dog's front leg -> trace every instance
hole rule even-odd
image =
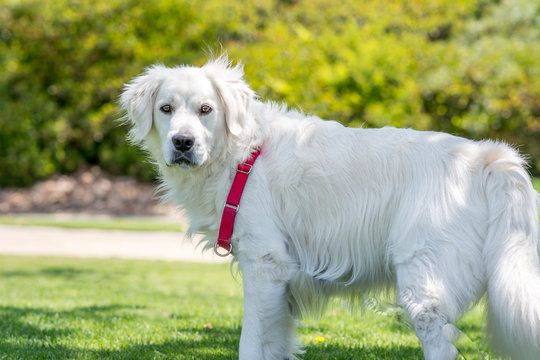
[[[274,254],[269,253],[258,258],[239,259],[239,263],[242,274],[244,294],[244,318],[240,344],[240,360],[247,360],[259,359],[264,360],[276,360],[293,359],[298,350],[296,339],[296,325],[289,308],[286,291],[287,284],[292,272],[292,265],[286,260],[280,259]]]

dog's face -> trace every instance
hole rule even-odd
[[[179,69],[170,71],[170,76],[163,81],[156,95],[153,108],[153,114],[154,126],[161,140],[161,149],[165,163],[169,166],[176,165],[186,169],[202,165],[209,159],[213,149],[219,146],[225,133],[225,121],[224,110],[213,85],[207,77],[203,75],[199,69]]]
[[[136,142],[147,142],[152,135],[159,137],[159,151],[153,151],[154,156],[162,157],[158,161],[170,167],[176,166],[185,170],[206,165],[224,148],[226,142],[232,137],[241,135],[248,121],[248,105],[254,94],[244,81],[241,66],[231,67],[225,59],[221,58],[210,62],[201,68],[193,67],[168,68],[163,66],[153,66],[126,86],[121,98],[121,104],[127,112],[127,116],[132,126],[129,137]]]

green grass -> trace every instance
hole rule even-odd
[[[536,191],[540,193],[540,178],[532,178],[532,182],[534,187],[536,190]]]
[[[170,231],[177,232],[186,230],[188,227],[181,223],[179,219],[167,219],[159,217],[111,217],[59,216],[52,214],[40,214],[38,215],[19,214],[15,215],[0,215],[0,225],[48,226],[56,227],[80,229],[90,228],[94,229],[111,230],[148,231]]]
[[[0,359],[237,359],[242,316],[242,300],[241,279],[234,280],[227,264],[190,264],[174,262],[32,257],[0,256]],[[421,347],[413,332],[404,326],[395,318],[368,312],[351,312],[346,305],[336,302],[321,321],[308,320],[299,328],[300,338],[306,346],[305,359],[422,359]],[[475,310],[458,325],[475,344],[466,351],[467,359],[476,359],[477,346],[481,348],[483,323],[481,310]]]

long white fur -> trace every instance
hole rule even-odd
[[[259,101],[244,80],[241,66],[232,66],[224,56],[199,68],[187,66],[172,68],[153,66],[126,86],[121,101],[131,125],[131,138],[149,152],[159,169],[166,198],[184,208],[191,221],[190,231],[206,233],[207,248],[213,247],[223,208],[237,165],[257,147],[262,149],[244,192],[234,229],[233,242],[234,256],[242,273],[244,290],[244,321],[240,344],[240,359],[291,359],[300,352],[295,337],[296,316],[311,309],[320,313],[329,296],[346,294],[352,296],[392,283],[397,286],[397,299],[410,315],[427,359],[454,359],[457,351],[445,329],[488,291],[490,333],[499,351],[516,359],[540,359],[540,271],[538,251],[537,195],[532,186],[523,161],[516,151],[502,143],[490,141],[475,142],[446,134],[385,127],[381,129],[354,129],[287,109],[283,106]],[[195,137],[195,165],[188,168],[170,164],[172,147],[171,135],[189,133]],[[204,116],[196,112],[202,103],[211,103],[214,111]],[[158,109],[164,101],[173,105],[173,114],[164,114]]]

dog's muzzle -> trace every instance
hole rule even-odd
[[[174,135],[171,139],[172,144],[174,149],[172,155],[171,161],[169,167],[173,164],[179,165],[181,167],[185,168],[189,168],[196,165],[195,157],[194,156],[193,151],[195,144],[195,137],[188,135]]]

